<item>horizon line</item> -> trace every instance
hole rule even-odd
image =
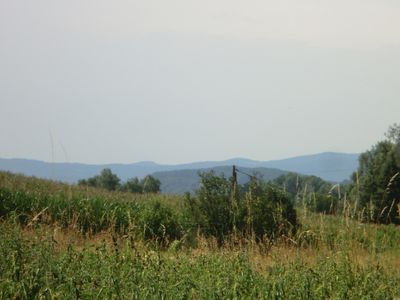
[[[117,162],[105,163],[91,163],[72,161],[74,162],[64,161],[49,161],[38,159],[32,158],[10,157],[8,158],[0,157],[0,159],[5,160],[23,160],[39,162],[51,164],[72,164],[91,165],[96,166],[119,165],[125,165],[146,164],[144,163],[166,166],[184,165],[202,163],[208,163],[225,162],[233,160],[245,160],[253,162],[269,162],[285,160],[303,157],[320,155],[325,154],[331,154],[354,155],[358,155],[361,153],[351,152],[324,151],[316,153],[309,154],[297,155],[284,158],[277,159],[263,160],[258,160],[239,156],[226,159],[218,160],[198,160],[186,162],[178,163],[160,163],[155,161],[149,160],[145,160],[133,162],[121,163]]]

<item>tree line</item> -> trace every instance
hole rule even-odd
[[[99,175],[94,176],[87,179],[82,179],[78,181],[78,185],[88,186],[105,189],[109,191],[119,191],[135,193],[156,193],[160,192],[161,183],[158,179],[150,175],[145,176],[144,178],[140,180],[136,177],[130,178],[125,182],[121,182],[120,178],[116,174],[112,173],[111,169],[107,168],[104,168]]]

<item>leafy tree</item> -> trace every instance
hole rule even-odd
[[[161,182],[156,178],[150,175],[148,175],[142,179],[141,183],[143,192],[146,193],[156,193],[160,192],[160,190]]]
[[[385,135],[388,140],[394,144],[400,144],[400,124],[394,123],[396,124],[391,125]]]
[[[265,236],[271,239],[290,232],[294,233],[297,223],[296,211],[295,210],[292,202],[286,193],[272,184],[262,184],[255,180],[251,180],[249,187],[241,206],[245,213],[244,215],[246,224],[245,223],[246,232],[253,234],[257,239],[261,239]]]
[[[224,177],[215,176],[215,173],[211,171],[207,173],[200,173],[201,181],[201,185],[197,194],[198,198],[198,208],[201,213],[199,222],[202,227],[204,233],[215,236],[220,244],[224,241],[224,236],[232,231],[232,225],[231,221],[232,217],[232,211],[230,210],[231,194],[231,183]]]
[[[121,185],[121,190],[124,191],[135,193],[141,193],[143,192],[143,188],[142,185],[137,177],[136,177],[128,179],[124,184]]]
[[[100,175],[95,176],[87,179],[87,180],[83,179],[78,181],[79,186],[80,185],[87,185],[89,186],[103,188],[107,190],[112,191],[116,190],[119,186],[120,180],[117,175],[114,174],[110,169],[106,168],[101,171]]]
[[[95,177],[88,178],[87,183],[89,186],[96,187],[100,187],[100,185],[99,176],[93,176]]]
[[[400,152],[400,126],[396,124],[390,127],[386,135],[387,139],[376,144],[372,149],[361,154],[359,160],[358,172],[353,174],[353,178],[354,186],[359,188],[359,197],[361,206],[368,214],[369,219],[381,223],[400,223],[399,213],[400,211]]]
[[[279,176],[279,177],[273,180],[273,183],[279,186],[290,195],[293,199],[298,201],[304,196],[306,196],[310,193],[319,193],[323,194],[329,192],[332,186],[332,184],[316,176],[312,176],[302,175],[295,173],[289,172],[288,174]]]
[[[246,192],[238,194],[233,181],[222,177],[216,176],[213,171],[206,173],[200,173],[201,180],[201,184],[200,188],[197,192],[196,197],[192,197],[187,193],[186,200],[187,206],[195,225],[206,235],[212,235],[216,237],[219,244],[222,244],[226,236],[236,231],[253,236],[253,234],[259,240],[266,236],[273,238],[288,232],[296,227],[296,213],[293,207],[292,202],[287,195],[276,187],[269,185],[264,185],[253,178],[246,188]],[[243,191],[243,187],[236,187],[239,189]]]
[[[349,184],[340,185],[335,185],[316,176],[302,175],[290,172],[277,178],[272,181],[273,184],[277,185],[287,192],[297,205],[307,206],[311,210],[316,212],[330,214],[335,214],[338,210],[341,200],[341,195],[347,192]]]
[[[112,173],[111,169],[105,168],[107,169],[103,169],[98,179],[99,183],[99,186],[106,189],[111,191],[116,190],[119,185],[120,181],[120,180],[117,175]]]
[[[311,196],[312,202],[310,206],[311,207],[312,207],[315,212],[329,214],[333,214],[337,212],[339,204],[339,200],[336,196],[331,194],[326,194],[316,193]]]

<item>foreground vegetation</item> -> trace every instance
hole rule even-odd
[[[177,249],[172,246],[163,250],[153,249],[149,246],[125,238],[114,242],[101,239],[86,239],[83,244],[68,242],[69,235],[57,235],[51,230],[39,226],[31,231],[22,230],[11,223],[3,223],[0,227],[2,238],[0,242],[0,257],[1,267],[0,294],[1,299],[17,298],[22,299],[42,298],[74,299],[78,298],[89,299],[119,298],[124,299],[154,298],[167,299],[215,299],[219,298],[276,299],[319,299],[323,298],[346,299],[385,299],[398,298],[400,295],[399,272],[389,256],[390,251],[369,255],[360,250],[345,246],[328,250],[321,243],[320,248],[287,246],[283,244],[264,250],[261,245],[217,248],[205,239],[203,245],[195,249]],[[394,261],[398,264],[398,256]]]
[[[400,297],[400,229],[394,225],[378,225],[359,222],[346,215],[328,216],[311,212],[307,207],[297,209],[298,225],[296,229],[273,239],[266,237],[261,240],[252,235],[243,235],[233,232],[220,244],[217,237],[198,231],[187,231],[184,198],[156,194],[138,195],[72,186],[0,172],[0,214],[0,299],[105,299],[119,298],[124,299],[158,298],[163,299],[218,299],[222,298],[273,299],[392,299]]]
[[[400,299],[400,230],[397,225],[400,221],[400,125],[390,127],[387,140],[379,143],[361,156],[359,170],[353,175],[353,183],[344,188],[324,182],[315,177],[292,174],[277,179],[274,184],[260,182],[252,178],[246,186],[238,186],[234,167],[232,178],[219,177],[212,173],[201,174],[202,184],[197,194],[183,197],[149,193],[149,183],[132,180],[129,188],[122,189],[108,183],[119,183],[109,170],[83,184],[75,186],[0,172],[0,299],[223,299]],[[285,191],[278,189],[277,185],[283,186]]]
[[[291,201],[285,195],[278,190],[268,186],[264,187],[256,182],[249,186],[248,192],[244,194],[232,193],[232,181],[216,176],[211,173],[202,175],[203,184],[197,197],[176,197],[153,194],[140,195],[128,193],[117,193],[94,189],[83,188],[79,186],[57,185],[35,179],[26,180],[21,176],[3,173],[0,178],[3,183],[0,187],[0,217],[9,217],[17,214],[17,219],[22,225],[30,224],[33,220],[48,224],[56,224],[64,228],[72,227],[86,234],[94,234],[104,230],[110,230],[117,235],[134,234],[146,240],[154,240],[165,244],[172,240],[180,239],[193,240],[193,236],[199,232],[207,236],[215,237],[220,245],[232,234],[243,236],[251,236],[259,240],[272,238],[295,231],[297,223],[296,214]]]

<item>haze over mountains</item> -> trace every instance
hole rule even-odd
[[[352,154],[327,152],[318,154],[302,156],[279,160],[269,161],[258,161],[242,158],[237,158],[221,161],[211,161],[172,165],[165,165],[152,162],[141,162],[130,164],[113,164],[93,165],[77,163],[54,163],[25,159],[0,159],[0,170],[9,171],[22,174],[72,183],[76,183],[80,179],[91,177],[100,173],[102,169],[109,168],[124,181],[132,177],[143,177],[150,174],[161,180],[162,192],[179,193],[184,191],[193,190],[199,183],[198,170],[204,169],[208,170],[213,169],[218,173],[222,173],[229,177],[232,164],[240,167],[247,173],[257,172],[266,180],[273,179],[289,171],[309,175],[314,175],[329,181],[338,182],[348,179],[351,174],[358,166],[358,154]],[[240,176],[239,180],[244,180]]]
[[[212,170],[218,175],[224,175],[227,179],[232,173],[232,166],[217,166],[217,167],[202,169],[193,169],[170,171],[156,172],[151,175],[160,180],[161,184],[161,191],[170,194],[181,194],[187,192],[192,192],[196,190],[200,187],[200,182],[199,171],[204,172]],[[249,180],[249,175],[254,175],[258,178],[265,181],[270,181],[289,172],[278,169],[268,168],[253,168],[239,167],[237,177],[239,184],[246,184]]]

